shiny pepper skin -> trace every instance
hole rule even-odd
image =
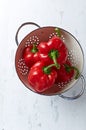
[[[48,64],[52,63],[53,61],[53,63],[57,62],[58,64],[62,64],[66,62],[68,54],[68,51],[65,45],[61,39],[59,37],[55,36],[47,42],[41,42],[38,46],[39,51],[40,55],[39,54],[40,59],[44,61]],[[57,53],[56,54],[52,56],[51,53],[55,51],[57,51]]]
[[[53,86],[53,84],[54,84],[57,77],[57,72],[51,68],[49,72],[49,73],[44,72],[45,64],[44,62],[38,61],[40,62],[36,62],[31,68],[28,75],[28,81],[32,88],[33,89],[37,92],[39,93],[44,91]]]

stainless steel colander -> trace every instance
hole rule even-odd
[[[67,82],[64,83],[64,82],[56,84],[51,88],[40,94],[45,95],[53,95],[58,94],[60,97],[68,99],[75,99],[79,97],[83,94],[85,86],[85,80],[83,74],[82,76],[82,72],[84,64],[84,56],[83,51],[81,46],[77,40],[72,34],[65,30],[61,28],[59,28],[61,32],[61,38],[64,42],[65,43],[67,48],[68,48],[68,59],[70,59],[73,66],[77,67],[79,69],[80,73],[80,75],[78,79],[76,80],[73,78],[71,81]],[[53,36],[57,35],[55,31],[55,29],[56,27],[49,26],[45,27],[41,27],[37,24],[32,22],[28,22],[23,24],[18,28],[15,39],[18,46],[16,53],[15,60],[15,65],[18,76],[25,86],[31,90],[35,92],[29,84],[27,78],[28,72],[29,74],[29,69],[25,64],[24,59],[22,57],[22,53],[25,47],[26,47],[30,44],[33,44],[34,42],[38,44],[42,41],[47,41],[53,37]],[[74,86],[75,84],[81,77],[82,85],[82,87],[80,93],[73,97],[68,97],[63,95],[63,91],[64,92],[68,90]],[[21,28],[26,25],[33,25],[37,27],[38,28],[31,32],[26,36],[24,38],[19,44],[18,39],[18,35]]]

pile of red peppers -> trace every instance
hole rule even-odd
[[[52,37],[49,41],[45,41],[39,42],[41,43],[37,45],[36,43],[32,44],[33,45],[28,45],[28,47],[24,48],[23,52],[23,56],[26,66],[28,66],[30,70],[27,77],[28,78],[28,82],[35,91],[39,93],[43,92],[48,89],[52,87],[55,83],[66,82],[70,81],[74,75],[75,73],[75,78],[76,80],[79,76],[79,71],[76,67],[72,66],[71,61],[68,60],[68,50],[64,42],[62,41],[60,31],[58,28],[55,28],[56,33],[57,31],[57,36]]]

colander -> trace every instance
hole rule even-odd
[[[35,92],[32,88],[28,82],[27,76],[29,72],[29,68],[25,65],[24,59],[22,57],[22,53],[25,47],[26,47],[30,44],[34,44],[35,43],[39,44],[42,41],[47,41],[52,38],[52,37],[57,35],[56,31],[55,33],[55,28],[59,28],[61,33],[61,38],[64,42],[66,46],[68,49],[68,59],[70,59],[73,66],[77,67],[80,72],[80,75],[78,79],[76,81],[73,77],[71,81],[58,83],[59,84],[54,84],[53,87],[49,88],[49,89],[42,93],[40,94],[49,96],[54,95],[58,95],[63,98],[71,100],[79,98],[83,93],[85,88],[85,79],[83,75],[82,76],[82,72],[84,64],[84,56],[82,48],[80,44],[76,38],[70,33],[62,28],[56,27],[51,26],[41,27],[37,24],[33,22],[25,22],[27,23],[23,23],[18,29],[15,37],[16,43],[18,47],[16,52],[15,61],[16,72],[17,72],[19,78],[26,87],[31,90]],[[37,27],[38,28],[29,33],[25,36],[23,40],[19,43],[18,38],[19,31],[22,30],[20,29],[26,25],[33,25]],[[76,95],[72,97],[66,96],[64,95],[64,91],[65,92],[71,88],[76,84],[79,79],[80,81],[80,78],[82,83],[80,92]]]

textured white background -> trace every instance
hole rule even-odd
[[[74,101],[67,101],[57,96],[48,97],[42,96],[35,94],[29,90],[22,84],[17,75],[15,69],[15,55],[17,48],[15,41],[15,34],[17,29],[23,22],[32,21],[37,23],[41,26],[45,26],[50,25],[62,27],[72,33],[79,41],[82,47],[84,52],[84,56],[86,57],[86,1],[84,0],[29,0],[0,0],[0,130],[86,130],[86,90],[82,97]],[[29,27],[21,31],[19,40],[23,40],[21,39],[26,35],[29,30]],[[86,62],[84,66],[83,74],[86,79]],[[77,86],[80,87],[81,83],[79,82]]]

